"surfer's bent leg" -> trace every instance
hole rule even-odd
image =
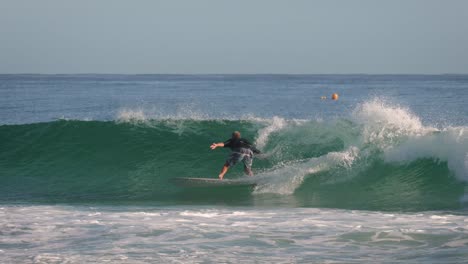
[[[219,173],[219,177],[221,180],[223,179],[226,172],[228,171],[229,167],[236,165],[239,162],[244,160],[245,155],[241,153],[237,152],[232,152],[229,157],[226,161],[220,174]],[[245,162],[244,163],[245,165]]]
[[[244,170],[245,174],[249,176],[253,176],[253,173],[251,168],[252,166],[253,159],[251,155],[245,155],[244,159],[242,160],[244,164]]]
[[[244,165],[244,173],[249,176],[253,176],[253,172],[252,172],[251,168],[248,167]]]
[[[229,163],[226,162],[223,167],[219,175],[219,179],[221,180],[225,177],[224,176],[227,172],[229,168]]]

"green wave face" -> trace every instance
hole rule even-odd
[[[367,131],[361,125],[345,120],[328,123],[309,121],[284,121],[278,128],[265,121],[221,120],[155,120],[142,122],[60,121],[46,123],[0,126],[0,202],[39,203],[160,203],[183,204],[191,203],[208,204],[275,206],[302,206],[381,210],[433,210],[462,208],[466,185],[452,161],[434,157],[433,153],[421,153],[404,161],[392,158],[392,153],[387,151],[388,145],[381,147],[379,142],[364,140]],[[210,151],[209,144],[227,139],[233,130],[240,130],[245,138],[255,140],[265,153],[266,158],[254,160],[254,171],[259,184],[255,187],[185,188],[172,184],[171,179],[177,177],[216,177],[229,152],[224,149]],[[242,176],[242,166],[236,166],[228,173],[226,178],[237,178]],[[406,145],[406,137],[390,140],[383,138],[393,146]],[[444,133],[427,138],[431,145]],[[466,173],[462,167],[461,174]]]

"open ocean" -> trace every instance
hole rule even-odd
[[[354,263],[468,263],[468,75],[0,75],[0,263]],[[182,187],[172,183],[175,177],[205,177],[216,178],[229,152],[223,149],[209,150],[210,143],[227,140],[236,129],[265,153],[264,158],[253,160],[256,186]],[[226,179],[243,178],[242,165],[228,171]],[[340,97],[336,102],[329,99],[335,91]]]

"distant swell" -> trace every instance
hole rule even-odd
[[[81,202],[118,203],[141,202],[197,203],[245,205],[281,205],[381,210],[432,210],[461,208],[465,206],[468,175],[468,135],[466,127],[448,127],[440,129],[425,126],[407,109],[375,100],[359,105],[349,117],[326,121],[304,120],[288,120],[278,117],[267,119],[223,120],[170,118],[162,119],[151,119],[141,110],[122,110],[116,122],[63,120],[46,123],[0,126],[0,202]],[[211,151],[208,147],[212,142],[224,140],[234,130],[242,131],[244,137],[253,139],[265,153],[263,159],[256,159],[254,165],[256,187],[230,187],[202,189],[181,188],[171,183],[171,177],[215,177],[228,154],[226,150]],[[233,169],[226,177],[235,179],[243,174],[240,166]]]

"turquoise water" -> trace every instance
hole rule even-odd
[[[73,263],[110,261],[114,263],[171,262],[313,262],[462,263],[467,256],[468,154],[468,76],[460,75],[426,76],[312,75],[0,75],[0,198],[2,219],[0,257],[3,262]],[[227,139],[233,130],[239,130],[265,153],[254,161],[255,186],[193,188],[173,184],[174,177],[216,177],[229,152],[223,149],[210,151],[209,144]],[[232,179],[243,177],[241,165],[232,169],[225,177]],[[321,100],[321,96],[329,96],[334,92],[340,93],[339,101]]]

